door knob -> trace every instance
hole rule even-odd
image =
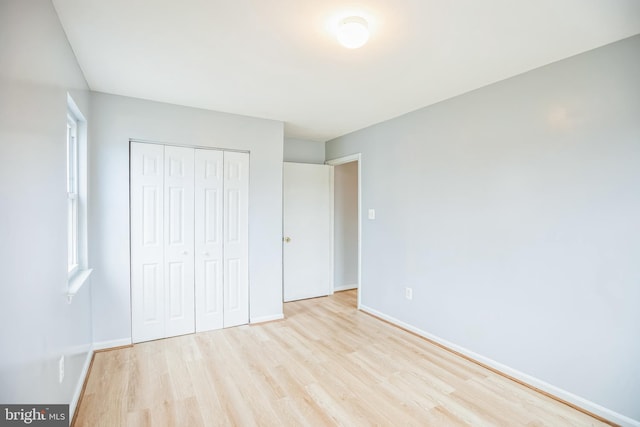
[[[291,238],[289,237],[285,237],[283,238],[284,242],[289,243],[291,240]]]
[[[204,252],[203,255],[205,256],[209,256],[210,255],[209,252]]]
[[[188,252],[187,251],[183,251],[182,254],[184,255],[188,255]]]

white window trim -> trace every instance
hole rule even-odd
[[[78,122],[74,115],[68,112],[67,117],[67,191],[68,199],[67,250],[68,274],[69,278],[73,277],[79,269],[79,256],[78,252],[79,240],[79,219],[78,166],[80,160],[78,153]]]
[[[70,95],[67,94],[67,113],[68,127],[75,128],[75,153],[67,152],[67,162],[75,160],[77,168],[71,171],[72,176],[68,176],[67,195],[70,213],[72,202],[75,206],[75,234],[68,233],[68,239],[76,239],[75,254],[71,254],[71,247],[68,245],[68,266],[67,297],[69,303],[84,284],[87,283],[92,271],[89,267],[88,252],[87,223],[87,202],[88,198],[87,177],[88,154],[87,149],[87,121]],[[69,258],[74,255],[76,264],[70,265]],[[73,227],[73,220],[70,215],[67,227]]]

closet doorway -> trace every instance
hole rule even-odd
[[[174,146],[132,141],[130,147],[130,214],[132,333],[133,343],[248,323],[249,298],[248,279],[248,203],[249,153]]]

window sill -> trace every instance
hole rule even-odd
[[[69,304],[71,303],[73,298],[80,289],[88,280],[93,270],[91,269],[86,269],[82,270],[79,270],[70,278],[68,282],[67,299]]]

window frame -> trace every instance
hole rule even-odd
[[[67,263],[69,279],[79,271],[79,258],[78,254],[79,250],[79,214],[78,173],[79,169],[78,142],[78,124],[76,118],[68,111],[67,118],[67,221]]]
[[[68,273],[67,290],[67,299],[70,304],[74,296],[88,280],[93,270],[89,268],[87,223],[88,219],[88,162],[87,121],[70,94],[67,94],[66,174],[67,204],[67,269]]]

